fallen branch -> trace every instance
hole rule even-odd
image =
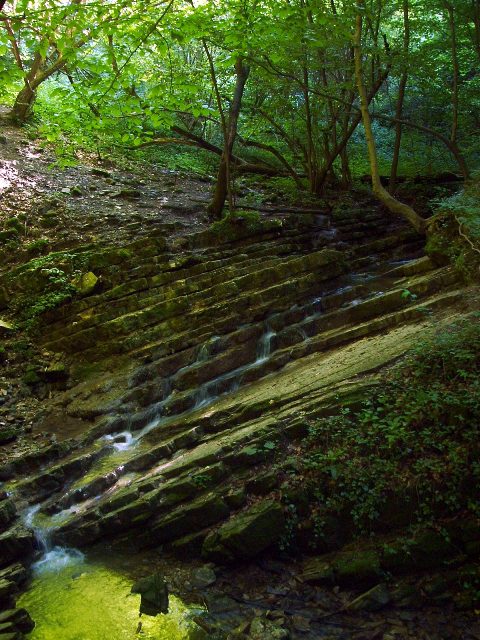
[[[472,249],[474,251],[480,254],[480,249],[476,247],[469,237],[462,230],[464,225],[460,222],[454,212],[453,215],[458,225],[459,229],[459,233],[461,237],[465,239]]]

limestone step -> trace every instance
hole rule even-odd
[[[222,317],[226,311],[239,310],[263,304],[275,308],[277,299],[296,292],[309,291],[317,280],[340,275],[344,269],[340,254],[327,250],[306,256],[285,261],[278,269],[270,268],[211,289],[192,296],[184,293],[181,287],[178,295],[171,300],[161,302],[136,312],[124,314],[97,326],[88,321],[61,332],[61,337],[54,333],[44,345],[51,350],[73,350],[77,353],[104,341],[110,341],[139,330],[147,329],[153,326],[157,330],[165,326],[167,334],[171,335],[173,319],[177,332],[188,325],[199,326],[201,318]],[[274,280],[280,282],[271,286],[267,285]],[[221,302],[215,302],[220,296]],[[122,351],[121,344],[118,351]]]
[[[135,389],[124,397],[128,412],[137,410],[136,420],[129,419],[125,426],[140,428],[155,415],[172,415],[180,409],[185,410],[194,407],[199,397],[198,386],[203,385],[199,392],[207,396],[213,396],[230,390],[241,383],[250,382],[280,368],[296,357],[296,350],[291,347],[300,344],[300,355],[308,347],[303,343],[310,339],[321,337],[322,332],[349,326],[353,323],[374,317],[379,314],[402,308],[411,303],[408,298],[432,293],[455,282],[455,275],[449,270],[438,270],[437,272],[408,281],[409,289],[397,288],[385,294],[368,296],[368,289],[364,286],[352,287],[349,291],[325,297],[322,301],[323,312],[313,307],[311,315],[307,315],[304,309],[293,310],[270,317],[269,326],[277,332],[269,338],[271,349],[268,359],[258,362],[258,340],[260,336],[260,327],[248,327],[248,338],[241,346],[224,351],[220,347],[218,355],[212,357],[206,362],[195,362],[182,368],[170,377],[168,387],[164,388],[157,383],[151,383]],[[180,392],[171,403],[164,403],[165,399],[172,390]],[[138,410],[150,403],[157,403],[145,414]],[[158,377],[161,365],[148,367],[150,372],[155,371]],[[339,304],[346,301],[348,306],[338,309]],[[394,270],[394,275],[401,275],[402,269]],[[364,294],[363,300],[356,297],[360,292]],[[217,344],[223,345],[220,337]]]
[[[188,444],[184,437],[185,449],[172,458],[163,453],[149,471],[133,478],[130,486],[101,499],[94,511],[81,511],[59,528],[58,539],[72,543],[88,544],[102,537],[124,533],[132,529],[136,540],[142,547],[168,543],[191,531],[202,503],[212,506],[210,524],[227,518],[232,508],[216,507],[226,502],[226,493],[232,485],[232,476],[241,477],[247,486],[252,486],[248,479],[258,475],[257,466],[267,458],[280,443],[282,438],[294,438],[305,433],[307,420],[338,407],[339,397],[343,393],[351,399],[360,390],[347,383],[350,377],[361,374],[360,386],[364,383],[366,374],[396,358],[421,334],[433,329],[434,323],[419,318],[420,305],[415,309],[402,310],[404,321],[418,316],[416,323],[388,332],[388,317],[383,317],[382,334],[368,362],[357,356],[365,352],[364,338],[337,352],[325,355],[319,362],[307,357],[281,374],[283,382],[276,376],[240,392],[240,404],[232,398],[221,401],[197,418],[189,421],[193,428],[204,427]],[[443,304],[450,303],[461,295],[461,290],[443,295]],[[432,308],[440,306],[441,296],[435,296],[429,302]],[[303,374],[309,382],[306,388],[298,384]],[[334,362],[343,364],[341,368],[331,367]],[[366,385],[376,384],[371,376]],[[315,367],[324,374],[314,375]],[[270,409],[265,413],[265,399]],[[271,391],[280,386],[275,395]]]
[[[183,456],[156,468],[155,473],[167,477],[175,475],[177,469],[183,472],[199,464],[209,461],[209,465],[216,460],[209,452],[209,434],[213,431],[215,438],[221,436],[224,429],[231,431],[239,422],[243,424],[234,437],[235,443],[245,436],[251,441],[253,429],[257,438],[259,431],[258,417],[265,408],[261,406],[257,414],[252,403],[249,407],[249,421],[245,423],[246,414],[236,411],[237,419],[233,418],[231,413],[213,427],[196,420],[194,416],[185,418],[179,417],[175,425],[175,418],[147,436],[148,449],[132,456],[130,460],[122,462],[122,471],[126,472],[142,470],[162,460],[166,460],[176,451],[185,447],[193,452],[187,456]],[[419,305],[376,319],[373,325],[366,323],[358,326],[346,336],[339,333],[332,333],[324,343],[323,347],[330,346],[342,344],[347,339],[355,339],[369,335],[374,331],[383,331],[403,321],[421,317],[426,304],[432,309],[453,303],[462,294],[458,290],[451,293],[432,297],[423,305]],[[107,477],[100,475],[58,503],[63,506],[76,503],[91,495],[93,486],[97,490],[102,487],[113,484],[111,475]],[[309,400],[300,394],[303,415],[316,415],[321,405],[319,398],[309,394]],[[279,401],[272,407],[277,411],[286,403]],[[203,454],[201,443],[205,439],[206,454]],[[222,459],[226,459],[223,454],[227,453],[223,444]],[[295,413],[292,406],[287,414]],[[189,428],[181,434],[187,423]],[[291,397],[287,401],[291,405]]]

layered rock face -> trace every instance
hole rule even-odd
[[[104,539],[120,540],[134,548],[164,546],[182,554],[195,553],[221,563],[254,556],[276,542],[284,532],[285,518],[279,490],[283,474],[290,472],[288,460],[277,463],[273,472],[267,465],[274,455],[306,434],[308,420],[356,403],[378,383],[377,371],[400,356],[424,333],[449,315],[464,293],[450,267],[437,268],[423,255],[419,238],[394,222],[385,222],[384,214],[375,208],[359,211],[343,210],[331,220],[322,215],[265,223],[254,229],[243,226],[170,239],[156,234],[123,250],[86,251],[83,265],[100,279],[94,290],[44,317],[42,340],[46,349],[74,359],[78,382],[57,397],[56,430],[61,433],[62,419],[74,418],[83,426],[80,436],[54,445],[36,457],[18,458],[3,473],[16,502],[41,503],[39,514],[49,522],[54,542],[80,547]],[[12,536],[19,523],[12,514],[5,537]],[[11,551],[6,562],[15,561],[19,554]]]

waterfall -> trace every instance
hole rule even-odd
[[[260,363],[265,362],[269,358],[271,351],[271,344],[272,338],[276,336],[276,332],[271,329],[267,322],[266,330],[259,340],[257,348],[257,357],[255,363]]]
[[[84,558],[84,554],[80,551],[76,549],[58,546],[52,544],[52,538],[55,527],[51,524],[42,526],[38,521],[38,514],[42,505],[38,504],[28,508],[24,513],[23,518],[24,525],[33,531],[37,548],[42,554],[40,558],[32,564],[33,573],[58,572],[68,565],[83,563]]]
[[[209,387],[211,383],[207,383],[200,386],[196,395],[194,408],[196,409],[201,408],[208,405],[212,401],[217,398],[215,395],[211,396],[209,392]]]
[[[215,335],[210,338],[203,344],[200,347],[197,354],[196,360],[194,364],[200,363],[202,362],[206,362],[213,353],[215,348],[220,340],[220,336]]]

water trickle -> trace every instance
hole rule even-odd
[[[302,339],[304,341],[308,339],[308,335],[303,327],[299,327],[299,332]]]
[[[211,337],[204,343],[200,347],[197,354],[196,363],[206,362],[213,355],[216,348],[221,337],[216,335]]]
[[[112,443],[115,450],[118,451],[122,451],[126,450],[130,448],[135,444],[137,440],[130,431],[122,431],[124,432],[117,433],[113,435],[106,435],[103,439]]]
[[[257,348],[257,354],[256,363],[265,362],[269,357],[271,353],[271,344],[272,338],[276,336],[276,332],[271,329],[267,323],[266,331],[259,340]]]
[[[195,400],[194,409],[198,409],[206,406],[216,398],[210,394],[209,389],[210,384],[204,384],[199,387]]]
[[[40,511],[41,505],[34,505],[26,510],[23,518],[25,526],[33,531],[35,539],[36,545],[42,553],[40,559],[33,563],[32,568],[34,574],[40,574],[46,572],[57,572],[62,570],[69,565],[82,563],[84,559],[84,554],[80,551],[76,549],[58,546],[52,544],[52,537],[55,527]]]

